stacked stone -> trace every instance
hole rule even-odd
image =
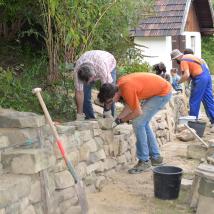
[[[125,125],[119,126],[113,131],[111,127],[112,119],[102,119],[99,121],[77,121],[66,123],[57,127],[58,132],[63,140],[63,143],[70,158],[77,172],[84,182],[86,186],[86,191],[89,192],[100,191],[105,183],[110,177],[119,167],[132,161],[135,157],[135,141],[131,125]],[[69,213],[74,211],[78,202],[74,189],[74,182],[71,176],[67,170],[60,154],[56,153],[57,160],[55,168],[56,200],[59,203],[60,213]],[[67,142],[65,136],[67,136]]]
[[[45,125],[45,120],[43,116],[40,116],[33,113],[27,113],[12,111],[6,111],[0,110],[0,127],[1,163],[3,167],[2,174],[0,177],[0,213],[5,214],[32,214],[41,213],[46,205],[43,200],[42,193],[47,187],[50,194],[55,190],[55,186],[53,178],[49,172],[47,174],[49,181],[46,186],[42,185],[41,172],[51,169],[55,164],[55,158],[53,154],[42,148],[37,138],[37,147],[33,143],[38,136],[38,129]]]
[[[157,140],[160,147],[166,143],[172,141],[174,137],[173,133],[174,131],[174,123],[172,119],[171,118],[173,117],[169,117],[169,113],[166,109],[157,113],[153,118],[151,122],[151,126],[155,135],[156,135]]]
[[[2,166],[0,181],[0,213],[5,214],[54,214],[78,213],[80,209],[72,175],[69,173],[49,127],[45,122],[45,117],[31,113],[11,111],[0,111],[0,152],[0,161],[0,166]],[[120,125],[113,129],[111,127],[112,119],[108,118],[97,121],[75,121],[62,124],[56,126],[58,132],[68,156],[79,175],[85,183],[86,191],[99,191],[115,171],[127,164],[135,161],[136,155],[135,145],[136,141],[131,125],[125,124]],[[152,126],[157,136],[160,146],[171,139],[170,132],[173,128],[172,122],[169,117],[169,110],[165,109],[157,114],[152,121]],[[171,128],[168,126],[170,122]]]

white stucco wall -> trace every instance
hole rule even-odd
[[[182,36],[183,35],[185,35],[186,39],[186,48],[190,48],[194,50],[195,55],[201,58],[201,36],[200,32],[183,32]],[[193,37],[195,41],[194,43],[196,44],[192,44],[193,39]]]
[[[151,66],[157,63],[162,62],[166,65],[168,71],[172,66],[171,64],[170,53],[172,49],[171,41],[171,37],[136,37],[135,39],[135,43],[138,44],[146,46],[148,48],[141,47],[137,47],[142,49],[142,54],[146,56],[145,58],[144,56],[144,61],[148,62]]]
[[[142,49],[142,54],[146,56],[145,58],[144,56],[144,61],[148,62],[151,66],[157,63],[162,62],[166,65],[167,69],[167,73],[172,67],[172,62],[170,56],[170,54],[172,50],[172,40],[171,36],[166,36],[168,37],[135,37],[135,43],[137,44],[146,46],[148,48],[141,47],[137,47],[141,49]],[[195,55],[201,58],[201,36],[200,32],[183,32],[185,33],[181,34],[186,36],[186,48],[190,48],[194,49]]]

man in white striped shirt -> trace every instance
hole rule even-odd
[[[83,54],[77,61],[75,65],[74,72],[75,92],[77,107],[77,119],[82,117],[84,112],[85,116],[85,119],[91,119],[95,117],[91,101],[91,90],[93,85],[95,81],[100,80],[101,84],[108,83],[116,83],[116,61],[113,55],[108,52],[99,50],[91,50],[93,51],[88,51]],[[109,109],[104,108],[104,115],[109,113]],[[112,115],[114,115],[114,104],[111,108]]]

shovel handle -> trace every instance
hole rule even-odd
[[[75,171],[74,170],[72,165],[70,161],[68,160],[66,151],[65,150],[63,146],[59,136],[49,113],[42,97],[40,92],[42,91],[41,88],[34,88],[32,91],[32,93],[36,95],[39,101],[45,115],[46,119],[47,119],[50,126],[53,132],[55,139],[56,137],[56,142],[60,151],[71,174],[72,174],[76,184],[76,181],[77,183],[78,177]]]
[[[59,136],[56,130],[56,127],[55,127],[53,122],[48,111],[43,99],[40,92],[43,90],[40,88],[34,88],[32,91],[32,93],[36,95],[39,101],[45,115],[46,119],[47,119],[50,126],[53,132],[54,136],[58,142],[59,139],[60,140]]]
[[[200,142],[206,146],[207,149],[209,147],[207,143],[202,140],[187,124],[184,124],[185,127],[188,128],[188,129]]]

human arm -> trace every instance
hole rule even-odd
[[[134,110],[131,110],[129,106],[126,104],[124,108],[120,114],[119,114],[118,118],[122,120],[122,122],[128,122],[128,121],[133,119],[137,117],[142,114],[142,111],[140,107]]]
[[[183,72],[181,77],[179,81],[178,80],[178,84],[182,83],[188,80],[190,76],[190,74],[189,69],[185,69]]]

